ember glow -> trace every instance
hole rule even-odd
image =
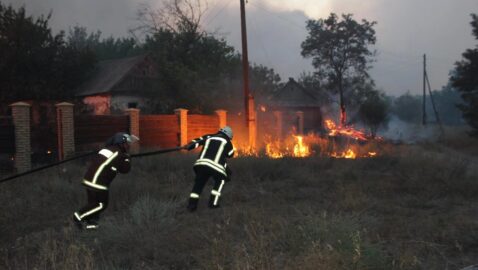
[[[239,156],[255,156],[253,157],[265,156],[269,158],[276,159],[287,157],[302,158],[313,156],[328,157],[344,159],[371,158],[378,156],[379,153],[373,139],[363,131],[357,130],[351,126],[343,127],[336,125],[332,120],[328,119],[324,121],[326,129],[326,136],[322,136],[312,133],[305,135],[297,135],[294,128],[284,139],[280,140],[270,135],[265,135],[260,145],[264,147],[257,149],[253,149],[246,144],[236,143],[236,151]],[[376,141],[380,141],[379,137]]]

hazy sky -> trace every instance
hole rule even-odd
[[[309,19],[325,18],[331,13],[352,13],[357,21],[364,18],[370,21],[377,21],[376,30],[378,55],[371,74],[377,85],[388,93],[397,95],[405,92],[420,93],[422,85],[422,55],[426,52],[428,59],[428,73],[432,88],[439,89],[448,82],[448,74],[465,49],[474,47],[477,41],[471,36],[470,13],[478,13],[478,0],[250,0],[246,7],[250,61],[274,68],[285,81],[289,77],[297,78],[302,71],[313,71],[310,59],[302,59],[300,45],[306,37],[305,22]],[[140,3],[148,3],[154,7],[160,0],[5,0],[15,6],[25,5],[28,12],[37,15],[53,11],[51,23],[54,30],[66,29],[77,24],[85,26],[90,30],[101,30],[105,35],[125,36],[130,28],[136,23],[136,11]],[[203,27],[208,30],[215,31],[227,39],[240,52],[239,0],[208,0],[208,9],[203,19]]]

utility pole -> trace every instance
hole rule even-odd
[[[248,51],[247,36],[246,23],[245,4],[245,0],[240,0],[241,22],[242,51],[243,80],[244,96],[245,110],[245,114],[246,126],[249,134],[249,144],[251,147],[255,147],[255,120],[254,99],[249,89],[249,74]]]
[[[425,126],[426,124],[426,54],[424,54],[423,57],[423,89],[422,108],[422,125]]]
[[[422,123],[425,127],[426,123],[426,88],[428,85],[428,91],[429,93],[432,106],[435,116],[436,121],[440,128],[441,134],[442,135],[444,134],[444,130],[434,101],[433,95],[430,84],[426,68],[426,54],[424,54],[423,59],[423,69],[424,67],[423,74],[423,116]]]

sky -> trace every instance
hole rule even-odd
[[[378,51],[370,73],[378,88],[391,95],[399,95],[409,91],[414,95],[422,92],[423,54],[427,53],[428,76],[433,89],[438,89],[447,84],[450,71],[466,49],[476,47],[477,41],[471,36],[470,13],[478,13],[478,0],[249,0],[246,5],[249,57],[249,62],[265,65],[274,69],[285,82],[289,77],[298,78],[302,72],[314,72],[310,59],[304,59],[301,55],[301,44],[307,37],[306,20],[325,18],[332,12],[338,14],[351,13],[356,20],[364,19],[378,22],[375,27],[377,42],[373,49]],[[25,6],[29,14],[38,15],[52,12],[50,23],[54,31],[65,30],[74,25],[84,26],[93,31],[100,30],[105,37],[111,35],[116,37],[128,35],[128,30],[137,24],[136,15],[139,5],[147,3],[153,7],[159,6],[160,0],[3,0],[14,7]],[[202,27],[224,38],[239,51],[241,50],[239,0],[208,0],[206,12],[202,20]]]

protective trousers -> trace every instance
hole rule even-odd
[[[109,191],[86,189],[87,193],[88,203],[82,208],[77,212],[74,213],[76,219],[79,221],[85,220],[86,221],[98,221],[101,212],[102,212],[107,208],[109,199]]]
[[[211,208],[219,208],[219,201],[224,185],[226,181],[226,177],[213,169],[206,166],[201,166],[199,165],[194,167],[196,174],[195,183],[191,192],[189,200],[188,209],[192,211],[196,210],[200,195],[205,185],[211,176],[214,180],[214,184],[210,197],[208,206]]]

